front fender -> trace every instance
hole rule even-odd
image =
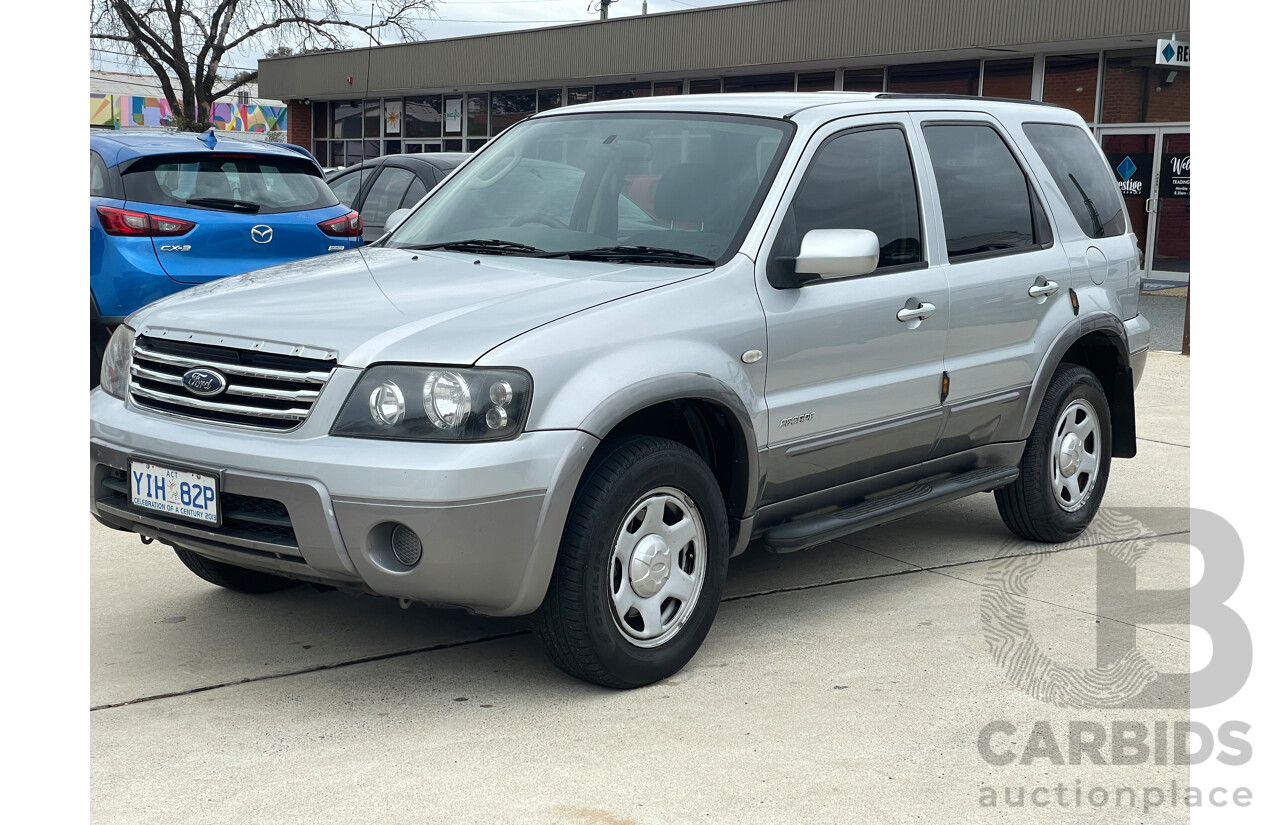
[[[728,412],[741,434],[750,480],[759,480],[760,434],[767,432],[767,409],[764,398],[765,357],[746,365],[741,356],[749,350],[766,351],[764,318],[755,289],[752,262],[741,256],[713,272],[588,309],[510,340],[482,357],[481,365],[520,367],[529,371],[535,383],[527,430],[577,429],[603,440],[625,418],[650,406],[681,398],[709,401]],[[754,505],[756,488],[746,495],[748,514]]]

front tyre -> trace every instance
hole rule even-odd
[[[1095,375],[1082,365],[1064,364],[1059,366],[1050,383],[1022,458],[1018,480],[995,492],[999,512],[1007,527],[1020,537],[1035,541],[1057,543],[1073,539],[1087,527],[1099,508],[1109,476],[1112,436],[1108,402],[1104,390]]]
[[[729,543],[725,505],[713,473],[695,453],[674,441],[652,437],[630,437],[602,447],[602,454],[594,460],[575,495],[547,595],[532,624],[553,664],[572,676],[609,687],[632,688],[656,682],[677,672],[692,658],[707,634],[718,608],[727,570]]]

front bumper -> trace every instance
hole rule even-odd
[[[197,423],[141,411],[98,390],[91,395],[91,512],[106,526],[131,531],[232,564],[350,590],[466,608],[487,615],[519,615],[535,611],[546,592],[573,493],[598,439],[577,430],[528,432],[511,441],[479,444],[408,443],[331,437],[324,432],[325,402],[342,403],[324,392],[310,420],[289,437]],[[216,528],[139,509],[128,503],[126,474],[131,458],[217,475],[224,523]],[[399,563],[390,549],[389,532],[395,523],[410,526],[423,541],[422,559],[410,569]]]

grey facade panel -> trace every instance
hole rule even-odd
[[[261,94],[277,99],[363,97],[367,83],[372,96],[424,89],[459,89],[498,85],[537,85],[575,79],[612,78],[669,73],[688,75],[750,72],[752,68],[820,61],[882,59],[980,47],[1004,47],[1186,31],[1190,29],[1189,0],[969,0],[963,3],[928,0],[761,0],[733,6],[626,18],[545,29],[377,47],[259,61]]]

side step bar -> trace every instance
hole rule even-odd
[[[902,518],[941,503],[964,497],[974,493],[993,490],[1015,481],[1021,471],[1016,467],[1008,466],[979,469],[941,480],[918,484],[904,491],[880,498],[868,500],[836,511],[784,523],[766,530],[761,538],[767,549],[775,553],[790,553],[820,544],[844,535]]]

